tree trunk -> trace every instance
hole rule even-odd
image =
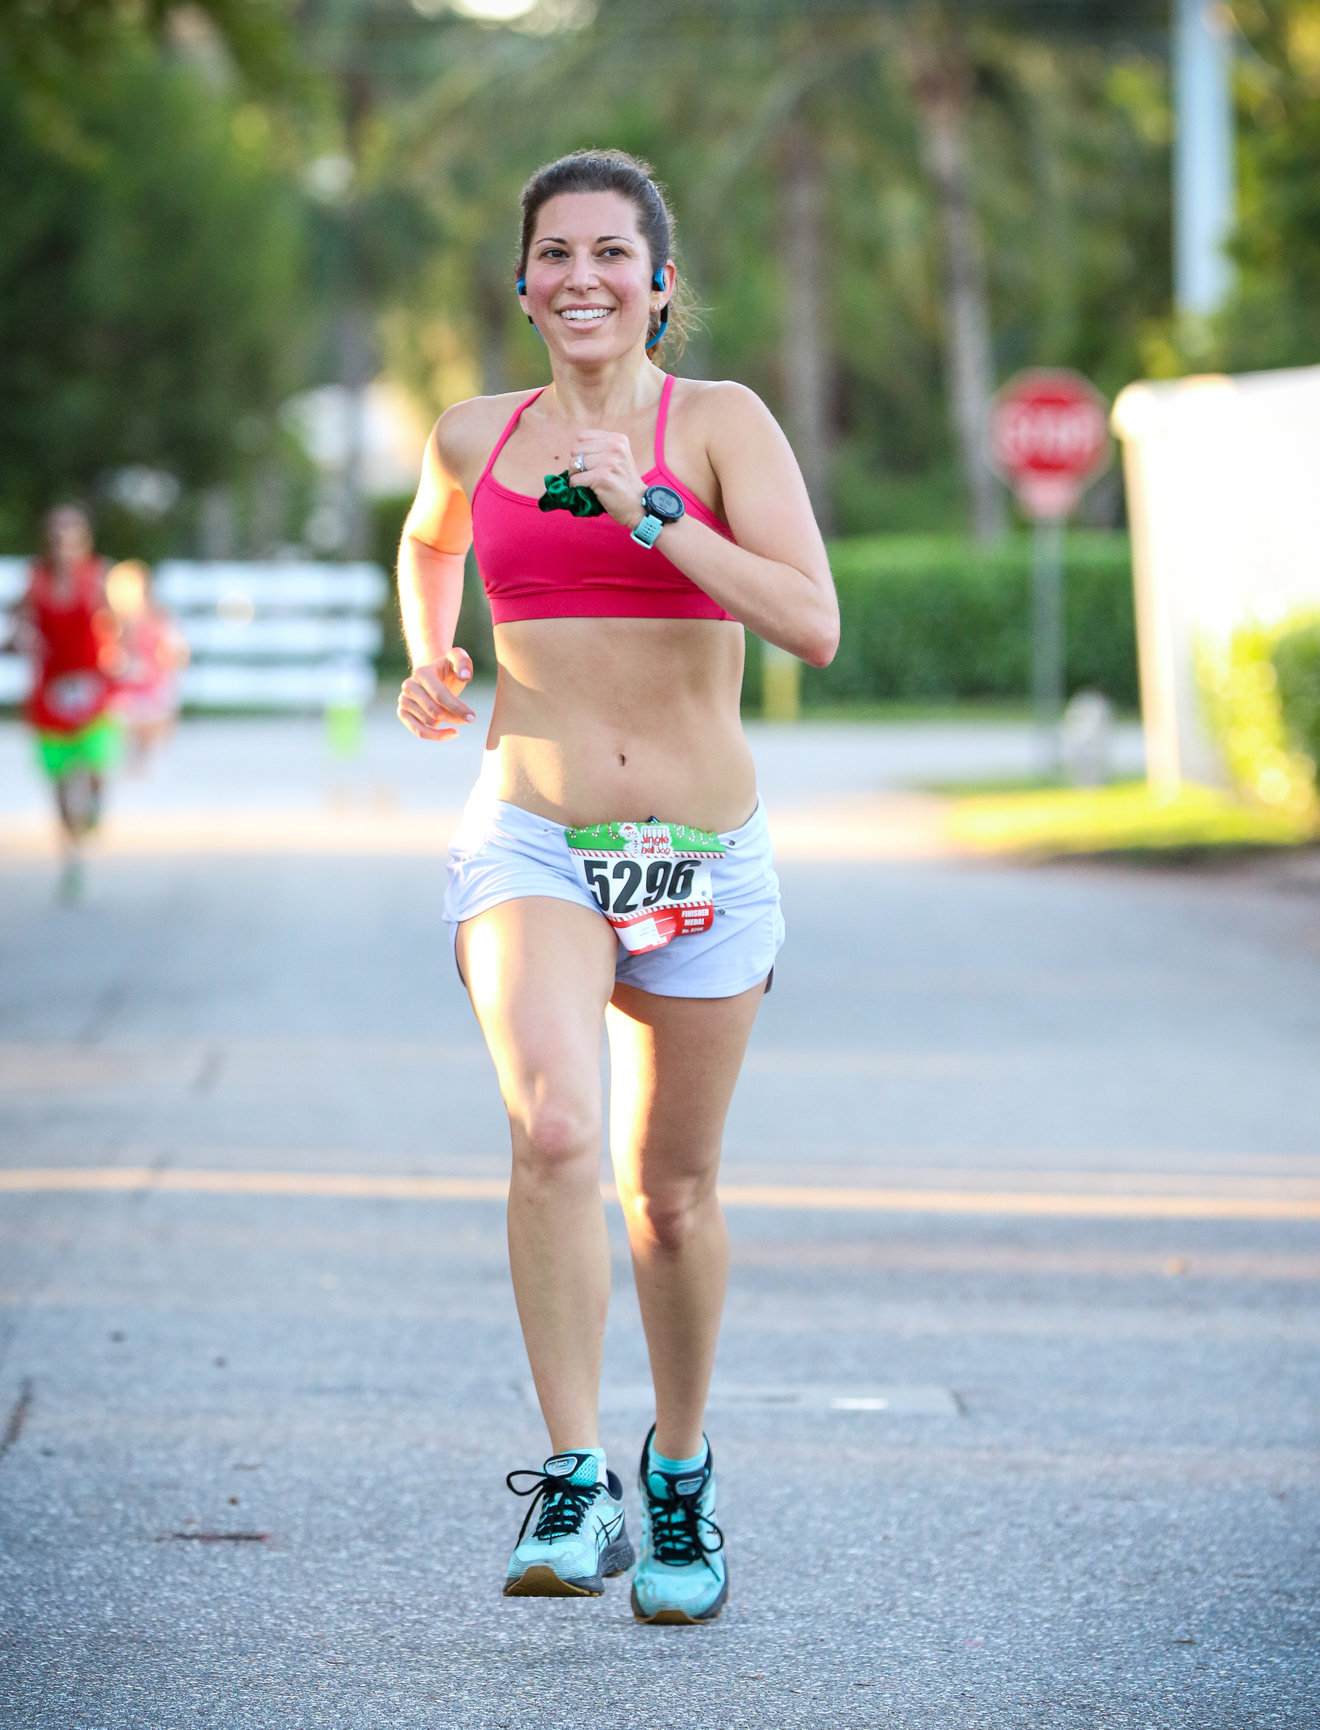
[[[481,391],[487,395],[501,394],[511,389],[507,356],[510,309],[518,307],[506,261],[502,259],[497,262],[484,260],[479,263],[476,275],[476,315],[478,330],[478,364],[481,376]]]
[[[791,130],[784,147],[782,191],[784,316],[781,357],[788,434],[800,464],[819,525],[826,536],[835,532],[830,483],[833,437],[829,398],[830,353],[827,326],[827,293],[826,282],[828,189],[818,145],[804,125]]]
[[[966,487],[973,538],[984,544],[1000,539],[1007,526],[1002,489],[990,465],[988,433],[994,370],[984,257],[970,193],[966,140],[966,117],[972,94],[972,72],[959,42],[945,29],[921,44],[912,83],[920,122],[925,161],[935,189],[944,237],[945,271],[946,380],[950,413]]]
[[[344,432],[344,462],[340,477],[340,512],[343,529],[342,552],[347,559],[361,559],[369,552],[370,534],[364,487],[366,428],[366,393],[375,371],[375,349],[370,311],[365,304],[354,299],[342,308],[337,324],[337,335],[340,382],[343,389]]]

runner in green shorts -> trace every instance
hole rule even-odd
[[[99,824],[105,779],[119,761],[122,730],[110,711],[115,688],[112,673],[116,655],[116,628],[105,598],[104,563],[94,555],[89,519],[79,507],[61,504],[44,518],[44,554],[33,563],[30,583],[17,612],[15,639],[33,663],[33,680],[25,716],[35,732],[39,762],[53,784],[63,840],[62,899],[77,900],[83,889],[83,844]]]
[[[39,761],[46,775],[58,784],[84,774],[94,777],[104,777],[118,767],[122,753],[122,728],[112,716],[102,715],[85,728],[70,734],[38,730],[36,738]]]

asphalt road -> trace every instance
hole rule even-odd
[[[262,1730],[874,1725],[906,1730],[1243,1730],[1320,1722],[1317,1381],[1320,1314],[1320,882],[1308,864],[1199,871],[1000,867],[939,858],[831,856],[829,816],[781,868],[790,934],[733,1111],[725,1166],[735,1269],[710,1428],[731,1562],[731,1607],[710,1629],[638,1628],[619,1581],[601,1602],[503,1601],[498,1590],[521,1516],[502,1475],[544,1457],[507,1279],[499,1189],[506,1165],[501,1110],[440,922],[441,862],[423,830],[392,846],[386,812],[427,802],[417,756],[397,788],[379,762],[328,771],[296,728],[204,738],[218,766],[200,829],[144,830],[97,865],[89,905],[62,911],[11,782],[0,779],[0,1049],[0,1723],[8,1730]],[[808,823],[813,805],[900,782],[892,738],[824,730],[761,740],[767,797]],[[645,1356],[617,1217],[603,1440],[627,1482],[646,1428]],[[385,826],[375,851],[327,828],[300,850],[288,845],[282,777]],[[266,810],[270,828],[225,828],[238,805]]]

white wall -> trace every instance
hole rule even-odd
[[[1225,772],[1201,719],[1194,667],[1195,644],[1201,636],[1222,641],[1247,622],[1273,624],[1300,607],[1320,607],[1320,366],[1233,377],[1213,376],[1131,385],[1117,398],[1112,423],[1122,442],[1133,543],[1143,716],[1150,778],[1157,784],[1174,787],[1182,780],[1223,781]]]

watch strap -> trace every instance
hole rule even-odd
[[[641,520],[630,536],[632,540],[649,549],[653,547],[656,540],[665,524],[661,518],[648,513]]]

